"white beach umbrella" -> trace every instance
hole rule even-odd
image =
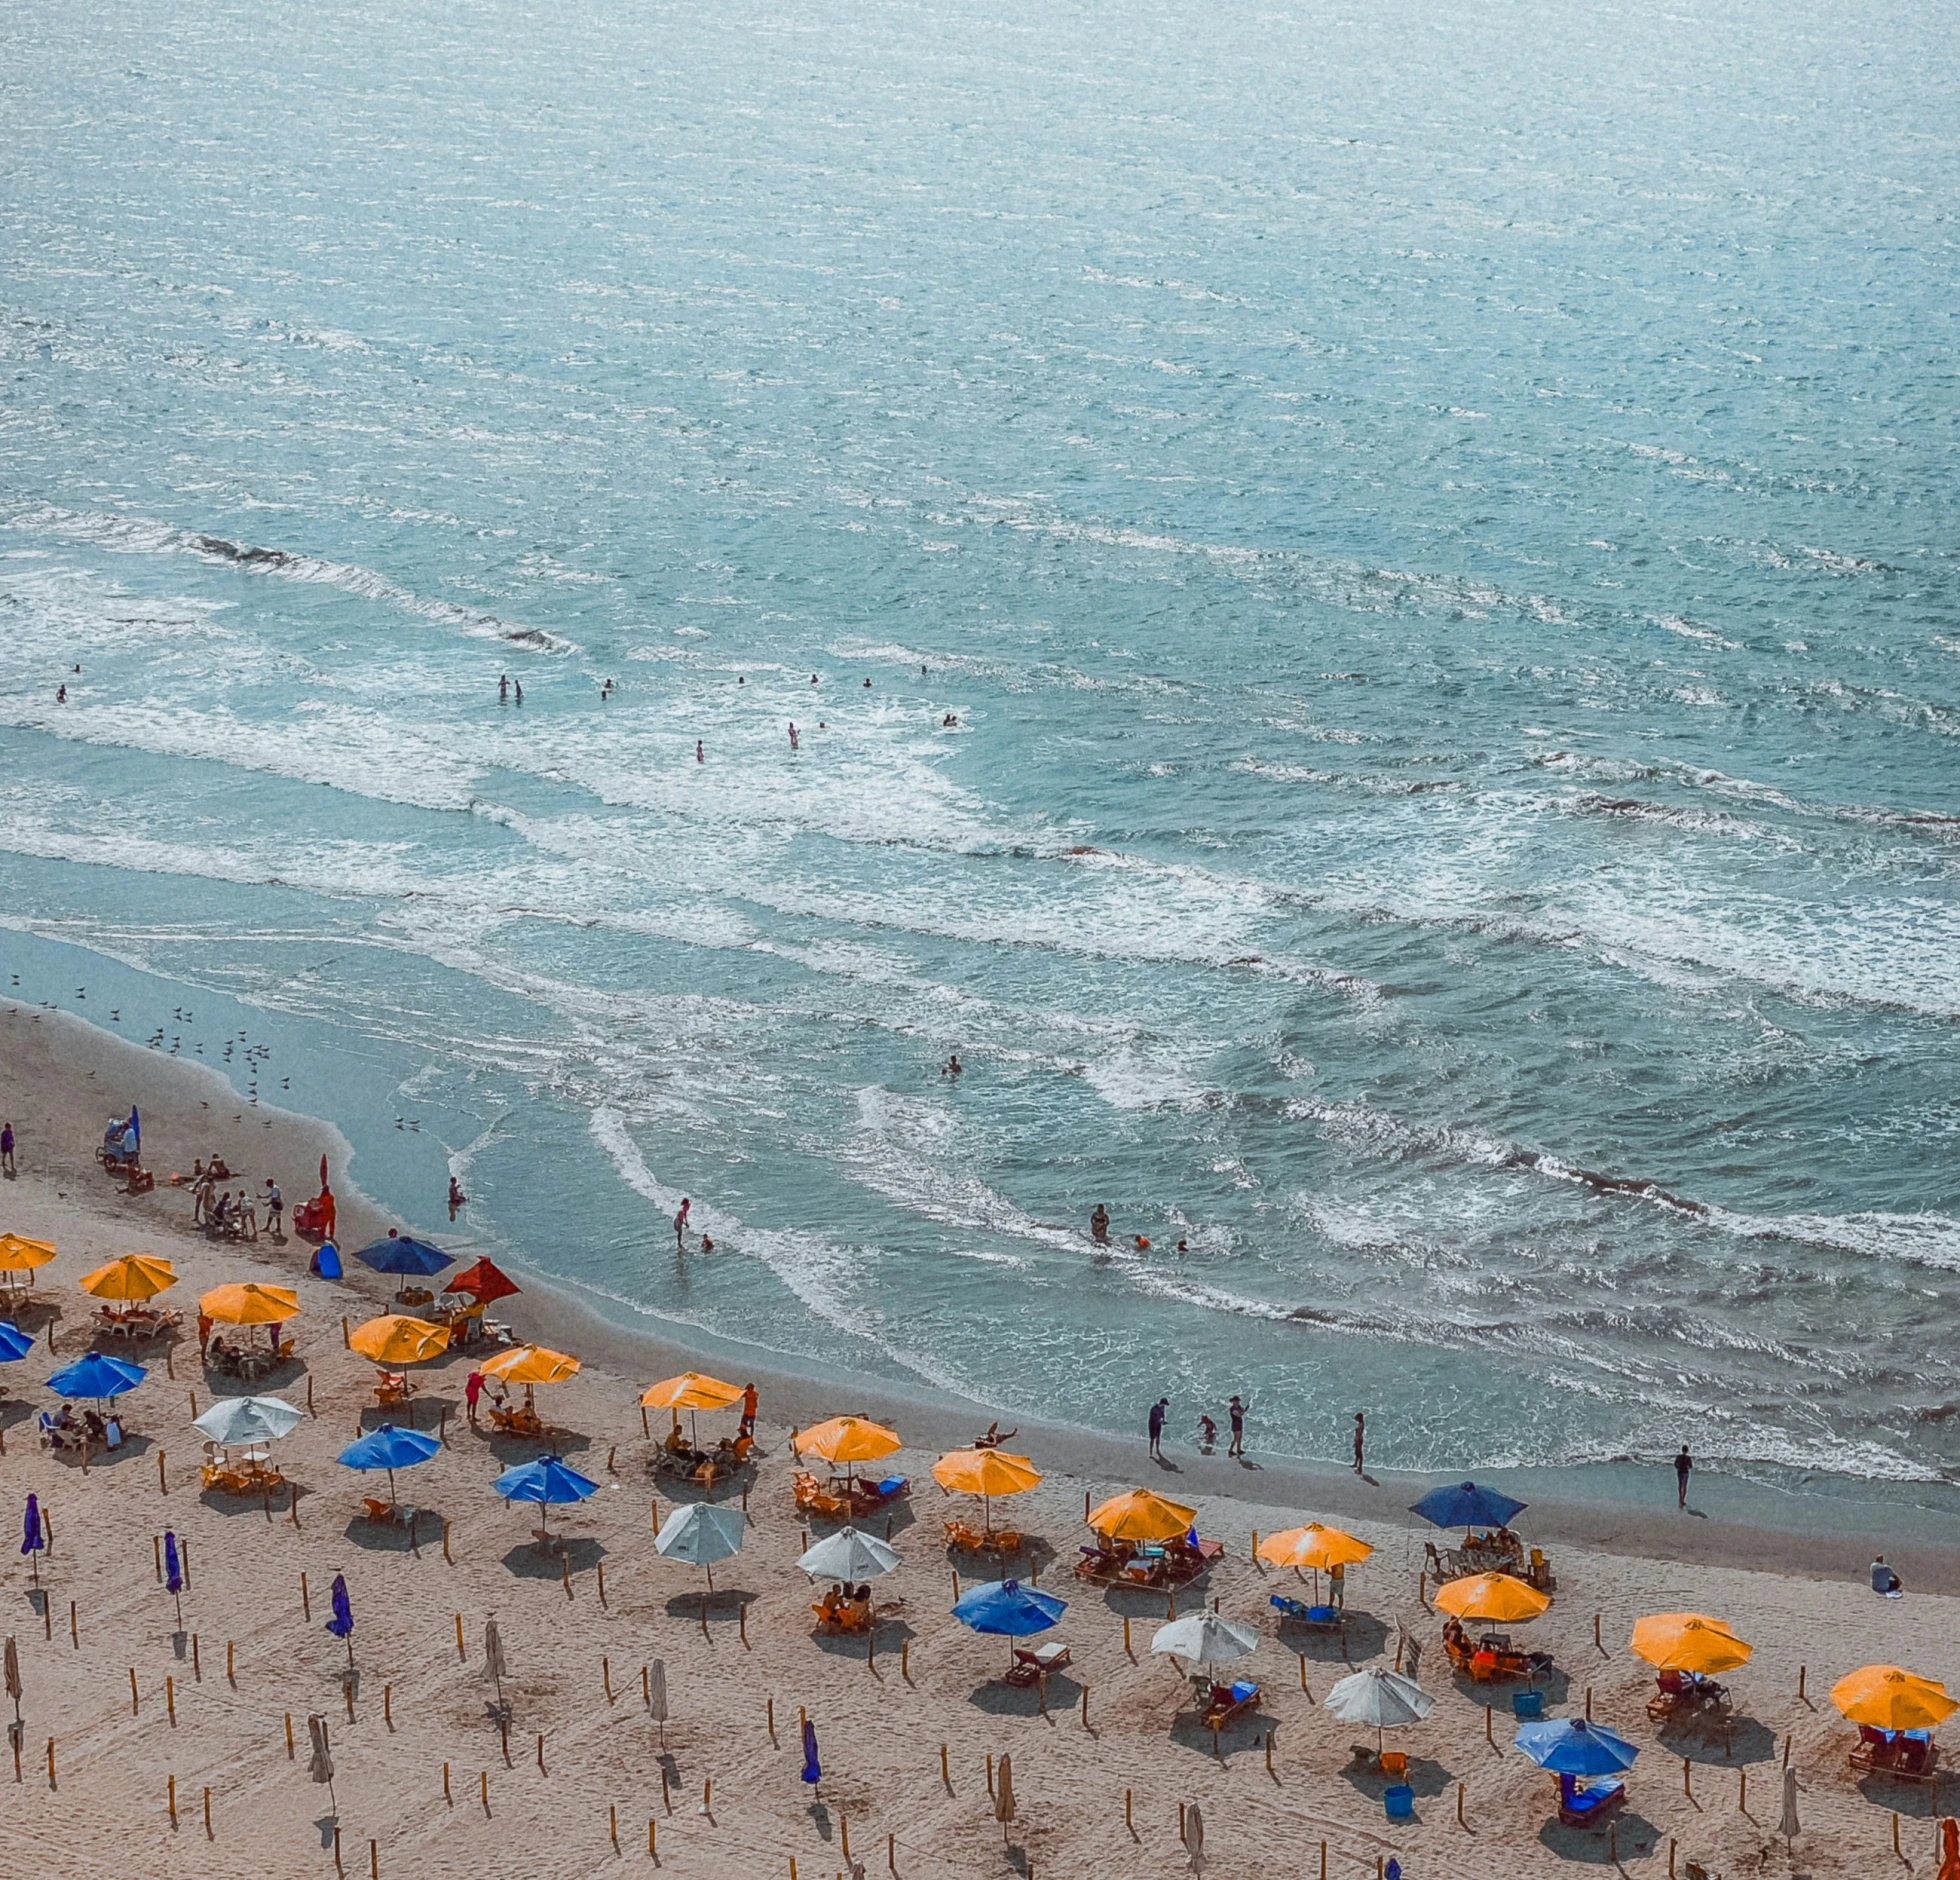
[[[215,1442],[226,1446],[275,1440],[288,1434],[301,1422],[303,1413],[277,1396],[246,1396],[222,1398],[194,1421],[194,1427]]]
[[[1260,1637],[1252,1627],[1226,1620],[1212,1611],[1203,1611],[1171,1622],[1158,1629],[1152,1640],[1152,1652],[1179,1656],[1199,1665],[1224,1665],[1252,1653]]]
[[[1329,1690],[1324,1706],[1339,1720],[1377,1728],[1379,1753],[1383,1729],[1417,1722],[1431,1711],[1434,1700],[1413,1679],[1388,1669],[1373,1666],[1340,1679]]]
[[[901,1563],[896,1551],[881,1539],[847,1526],[816,1542],[797,1560],[799,1568],[813,1577],[849,1582],[881,1576],[896,1569]]]
[[[742,1544],[745,1518],[740,1511],[702,1503],[689,1503],[676,1508],[663,1524],[655,1539],[656,1550],[663,1556],[706,1568],[711,1589],[713,1563],[735,1556]]]

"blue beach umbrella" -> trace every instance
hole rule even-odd
[[[1593,1777],[1619,1773],[1631,1767],[1638,1753],[1635,1745],[1604,1726],[1578,1718],[1561,1718],[1521,1724],[1514,1735],[1517,1747],[1537,1764],[1565,1777]]]
[[[50,1388],[63,1397],[73,1399],[90,1398],[103,1402],[134,1388],[146,1375],[145,1367],[93,1351],[51,1374],[47,1381]]]
[[[536,1503],[546,1510],[550,1504],[567,1504],[581,1501],[597,1492],[598,1485],[555,1456],[547,1456],[502,1472],[493,1483],[496,1492],[508,1502],[522,1501]],[[548,1547],[548,1512],[541,1516],[540,1543]]]
[[[1480,1524],[1496,1528],[1504,1527],[1528,1505],[1501,1492],[1467,1481],[1459,1485],[1449,1485],[1432,1489],[1412,1505],[1411,1511],[1439,1528],[1469,1527]]]
[[[806,1717],[803,1723],[802,1732],[803,1765],[801,1773],[802,1782],[815,1788],[822,1778],[817,1741],[814,1725]]]
[[[360,1471],[383,1469],[388,1472],[391,1508],[395,1500],[394,1470],[430,1460],[439,1452],[441,1445],[437,1438],[415,1430],[402,1430],[391,1424],[384,1424],[341,1451],[337,1459],[341,1465]]]
[[[975,1632],[1018,1638],[1044,1631],[1056,1624],[1066,1608],[1066,1602],[1011,1579],[977,1585],[962,1595],[951,1608],[954,1616]]]
[[[391,1234],[386,1238],[357,1251],[354,1257],[375,1271],[396,1275],[426,1277],[434,1275],[453,1263],[453,1257],[429,1243],[407,1235]]]
[[[16,1361],[25,1357],[34,1347],[34,1339],[11,1322],[0,1322],[0,1362]]]

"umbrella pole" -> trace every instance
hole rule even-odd
[[[396,1504],[396,1489],[393,1468],[389,1467],[387,1471],[390,1491],[390,1507],[392,1512]]]

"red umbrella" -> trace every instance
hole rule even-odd
[[[521,1289],[488,1258],[484,1257],[445,1283],[445,1290],[452,1293],[467,1293],[473,1295],[481,1305],[518,1293]]]

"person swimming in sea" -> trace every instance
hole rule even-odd
[[[1090,1217],[1090,1229],[1092,1238],[1097,1244],[1106,1245],[1108,1241],[1109,1217],[1106,1207],[1099,1202]]]
[[[800,749],[798,729],[793,720],[788,723],[788,738],[793,753]]]

